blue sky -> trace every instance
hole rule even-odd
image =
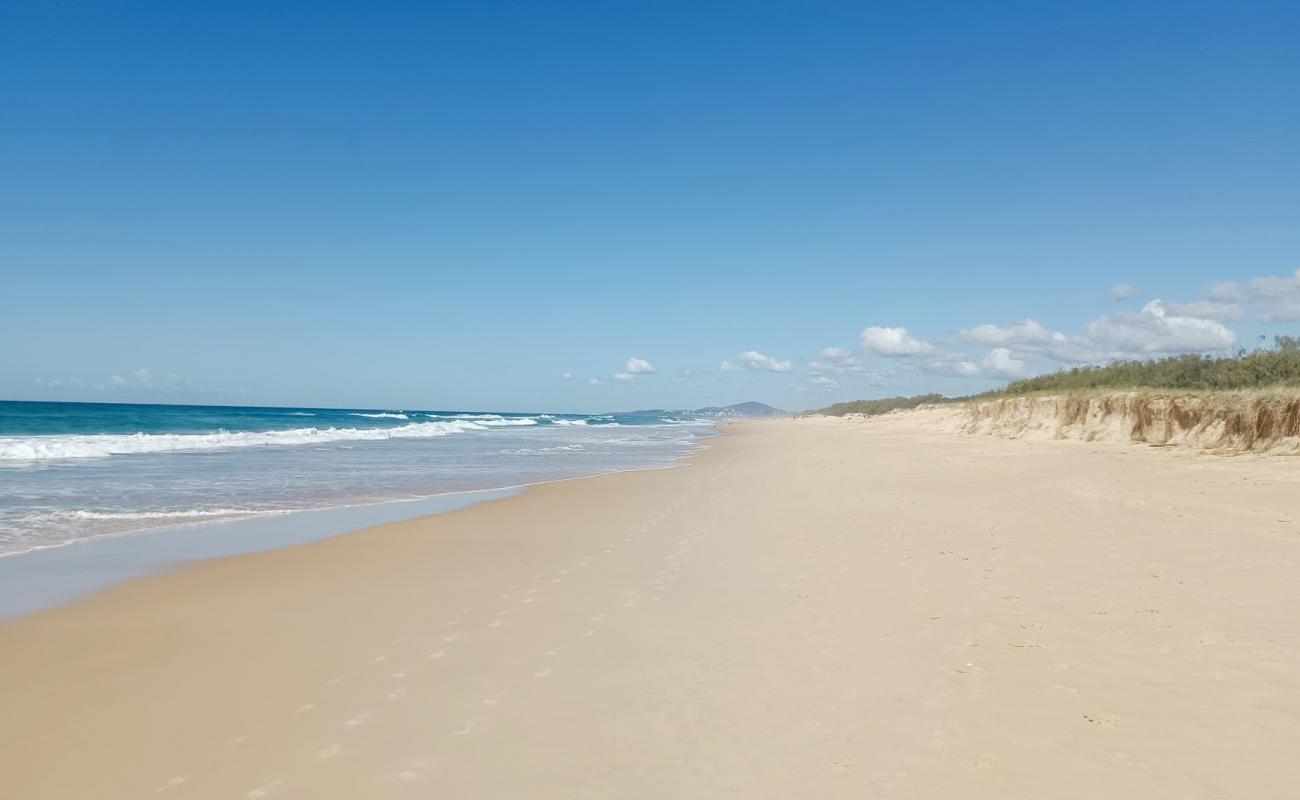
[[[1012,377],[1106,358],[1230,350],[1300,326],[1300,7],[1292,4],[1154,3],[97,3],[3,3],[0,15],[0,393],[7,398],[461,408],[595,410],[762,400],[793,409],[880,395],[980,391]]]

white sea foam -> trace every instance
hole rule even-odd
[[[502,454],[517,455],[534,455],[564,452],[580,451],[585,449],[583,445],[579,444],[571,444],[569,445],[534,448],[505,449],[497,452]]]
[[[117,521],[142,520],[177,520],[260,515],[276,515],[290,513],[288,510],[225,508],[209,509],[170,510],[158,511],[112,511],[68,510],[54,511],[26,518],[25,521],[74,520]]]
[[[493,427],[516,426],[529,426],[538,424],[538,420],[544,417],[506,417],[496,414],[454,414],[450,415],[424,414],[427,418],[442,420],[470,420],[479,424]]]
[[[379,419],[387,419],[408,420],[409,418],[406,414],[398,412],[366,413],[353,412],[349,415],[360,417]]]
[[[536,425],[535,419],[515,420],[455,420],[415,423],[387,428],[304,428],[265,431],[221,432],[205,434],[56,435],[21,437],[0,437],[0,462],[98,458],[119,455],[266,446],[308,445],[348,441],[375,441],[430,438],[488,429],[502,425]]]

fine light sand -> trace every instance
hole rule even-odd
[[[274,552],[217,561],[117,587],[81,602],[0,625],[0,798],[649,798],[1294,798],[1300,786],[1300,460],[1222,456],[1120,444],[1007,440],[927,431],[922,413],[870,421],[806,420],[739,425],[682,468],[545,485],[508,500]]]

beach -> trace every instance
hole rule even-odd
[[[268,552],[212,560],[114,586],[88,598],[0,624],[0,796],[7,798],[648,798],[1174,798],[1291,798],[1300,779],[1300,630],[1297,626],[1300,462],[1283,457],[1225,456],[1112,442],[1028,441],[938,431],[918,412],[862,421],[822,418],[736,423],[678,466],[546,483],[505,499]]]

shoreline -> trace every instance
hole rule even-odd
[[[383,500],[371,503],[305,508],[225,520],[196,520],[88,537],[0,555],[0,623],[84,599],[118,584],[191,567],[211,559],[236,557],[303,545],[323,539],[360,533],[378,526],[436,516],[483,503],[516,496],[538,486],[632,472],[677,468],[709,446],[706,442],[726,433],[720,425],[696,437],[692,450],[664,466],[619,468],[611,471],[484,488],[448,491],[417,498]]]
[[[1300,523],[1291,512],[1300,472],[1277,460],[1202,459],[1164,449],[940,434],[902,417],[875,426],[814,418],[739,424],[676,467],[544,484],[515,497],[267,552],[219,559],[117,585],[80,601],[0,623],[0,795],[27,798],[402,798],[416,796],[661,799],[665,797],[986,798],[1033,796],[1049,785],[1062,797],[1288,797],[1294,785],[1289,756],[1300,744],[1300,632],[1293,626]]]

